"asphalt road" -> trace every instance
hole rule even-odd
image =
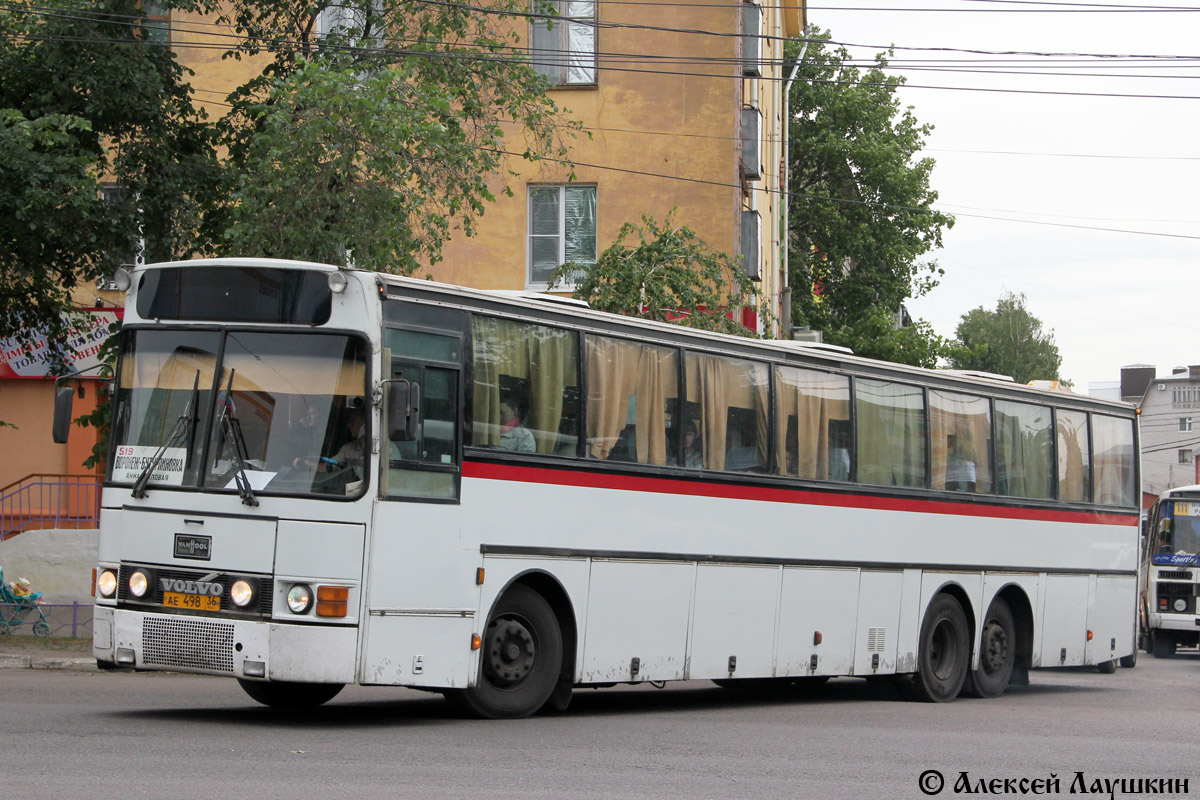
[[[765,698],[714,687],[708,682],[577,691],[567,715],[498,722],[457,719],[439,696],[395,689],[349,687],[324,709],[300,715],[275,712],[253,704],[232,680],[165,674],[115,674],[22,669],[0,671],[0,792],[5,800],[55,798],[288,798],[621,798],[925,798],[917,782],[927,770],[938,770],[945,782],[939,797],[980,796],[982,781],[1010,779],[1010,796],[1020,796],[1020,779],[1059,782],[1040,786],[1046,796],[1079,796],[1076,773],[1083,773],[1085,795],[1098,797],[1096,779],[1187,779],[1189,794],[1200,798],[1200,656],[1193,651],[1170,661],[1141,656],[1137,668],[1105,676],[1089,670],[1035,672],[1030,687],[1011,691],[1001,698],[932,705],[902,701],[890,688],[852,679],[834,680],[818,693]],[[975,792],[953,791],[965,771]],[[936,788],[937,778],[927,774],[925,787]],[[989,796],[1005,786],[989,782]]]

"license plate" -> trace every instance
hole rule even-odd
[[[220,611],[220,597],[215,596],[166,592],[163,599],[164,606],[184,609],[204,611]]]

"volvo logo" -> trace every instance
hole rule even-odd
[[[162,578],[160,582],[163,591],[191,594],[205,595],[219,597],[223,595],[224,589],[222,584],[215,582],[189,580],[170,578]]]

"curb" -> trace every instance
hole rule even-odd
[[[21,668],[66,671],[97,671],[96,661],[92,658],[36,657],[17,654],[0,654],[0,669],[17,669]]]

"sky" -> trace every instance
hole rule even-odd
[[[946,272],[935,290],[906,304],[913,317],[927,319],[939,335],[952,337],[962,314],[977,307],[993,308],[1006,291],[1025,295],[1028,310],[1052,332],[1062,358],[1061,375],[1085,393],[1091,383],[1118,380],[1121,366],[1154,364],[1160,376],[1200,360],[1200,0],[1066,0],[1056,3],[1025,0],[809,0],[808,24],[830,31],[835,42],[869,46],[848,48],[856,59],[896,46],[892,62],[909,84],[897,94],[920,122],[934,125],[923,154],[937,161],[930,184],[938,194],[937,207],[957,217],[940,250],[930,254]],[[1177,57],[1172,59],[1080,58],[1053,54]],[[1083,96],[1079,93],[1138,96]],[[1040,55],[989,55],[998,52]]]

